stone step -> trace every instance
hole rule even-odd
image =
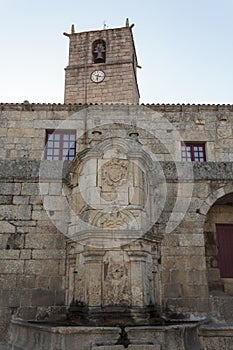
[[[159,344],[144,344],[129,344],[127,348],[127,349],[136,350],[161,350],[161,348]],[[122,345],[105,345],[101,346],[95,345],[93,346],[92,346],[91,350],[122,350],[126,348]]]

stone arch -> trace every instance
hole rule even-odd
[[[203,204],[200,209],[200,213],[204,215],[207,215],[208,212],[217,200],[226,195],[233,193],[233,181],[232,183],[228,183],[228,184],[224,186],[224,185],[219,188],[210,194],[205,200]]]
[[[218,189],[208,196],[202,209],[202,214],[205,214],[204,232],[205,244],[205,251],[207,271],[207,279],[210,293],[224,292],[229,294],[233,294],[233,278],[224,278],[221,269],[221,255],[224,254],[219,247],[221,235],[219,231],[224,229],[224,227],[233,231],[233,182]],[[226,259],[228,253],[226,251]]]
[[[115,240],[118,245],[126,242],[133,241],[150,231],[163,209],[166,198],[166,184],[162,167],[158,165],[155,166],[149,154],[142,149],[142,145],[134,139],[115,137],[106,139],[96,145],[91,149],[86,152],[79,153],[70,166],[69,171],[69,185],[71,188],[70,201],[76,215],[72,217],[68,233],[72,238],[77,236],[79,240],[88,241],[88,244],[98,245],[109,244],[113,244],[113,230],[115,237],[120,237]],[[103,240],[103,232],[106,233]]]

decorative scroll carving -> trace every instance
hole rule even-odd
[[[105,228],[112,228],[127,227],[128,222],[127,221],[127,217],[124,216],[123,213],[119,212],[115,213],[108,213],[104,215],[103,216],[99,221],[100,226],[104,227]]]
[[[99,212],[96,216],[92,224],[98,227],[109,229],[120,229],[133,228],[137,228],[138,226],[136,219],[132,213],[126,210],[121,210],[123,211],[118,211],[106,213]]]

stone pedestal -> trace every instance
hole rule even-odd
[[[69,260],[70,261],[69,282],[69,292],[68,299],[70,303],[69,311],[72,322],[79,324],[113,325],[118,324],[146,324],[155,323],[159,321],[160,301],[160,287],[159,266],[158,261],[160,254],[160,241],[151,235],[150,239],[143,238],[127,246],[110,250],[96,249],[81,246],[71,240]]]

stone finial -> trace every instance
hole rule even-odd
[[[76,25],[72,24],[71,29],[71,34],[74,34],[75,32],[75,26]]]
[[[125,26],[128,27],[129,27],[129,19],[127,17],[126,20]]]

